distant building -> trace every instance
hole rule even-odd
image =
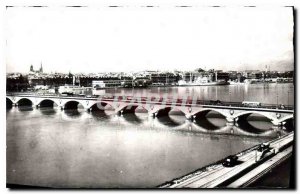
[[[153,85],[174,85],[178,82],[179,78],[179,75],[173,73],[165,72],[166,73],[158,72],[151,72],[150,76],[149,77]]]
[[[214,76],[213,79],[215,81],[226,81],[226,83],[229,79],[229,73],[220,71],[216,71],[214,75],[212,76]]]
[[[132,86],[135,87],[146,87],[150,85],[152,83],[150,79],[146,77],[138,77],[134,79],[133,80]]]
[[[248,75],[248,79],[262,79],[263,78],[263,74],[260,72],[253,72]]]
[[[43,73],[43,71],[42,62],[40,68],[40,69],[36,71],[34,69],[32,64],[30,67],[30,72],[33,73]]]
[[[34,90],[48,90],[49,88],[49,86],[41,85],[36,85],[35,87],[34,85]]]
[[[184,72],[182,76],[182,80],[189,82],[193,82],[196,80],[203,79],[205,80],[206,78],[209,82],[220,81],[226,81],[226,83],[229,79],[229,73],[225,72],[223,72],[220,70],[213,70],[205,71],[199,68],[195,71],[191,72]]]
[[[109,79],[105,80],[93,80],[92,83],[92,88],[96,90],[98,89],[105,88],[110,88],[121,87],[121,84],[122,80],[114,79]]]

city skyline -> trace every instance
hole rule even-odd
[[[138,71],[129,71],[125,72],[121,71],[112,71],[92,72],[72,72],[71,70],[67,72],[52,71],[50,72],[44,71],[44,67],[42,63],[38,66],[38,64],[36,67],[32,65],[30,65],[29,70],[26,72],[5,72],[9,74],[18,73],[24,74],[33,73],[41,73],[48,74],[59,73],[66,74],[70,73],[81,74],[89,74],[108,73],[131,73],[150,72],[162,72],[160,73],[167,72],[194,72],[199,70],[200,69],[207,72],[213,70],[213,71],[230,72],[257,72],[255,71],[262,72],[289,72],[294,71],[294,69],[290,70],[285,70],[279,71],[275,69],[271,69],[270,66],[266,65],[262,70],[258,69],[254,69],[236,70],[230,70],[224,71],[221,69],[206,69],[198,68],[191,70],[179,70],[181,69],[166,70],[162,71],[158,69],[156,70],[150,70],[146,69]]]
[[[178,8],[174,7],[170,9],[141,7],[136,9],[128,8],[70,8],[62,7],[58,9],[49,7],[36,8],[30,7],[9,7],[6,11],[7,21],[5,30],[6,34],[6,66],[7,72],[27,72],[31,64],[37,69],[42,62],[45,72],[66,72],[80,73],[103,72],[125,72],[149,70],[172,71],[172,70],[217,69],[226,71],[235,70],[239,71],[256,69],[265,71],[265,66],[269,65],[271,71],[294,70],[293,31],[293,12],[292,7],[271,8],[259,8],[241,7],[237,9],[208,7],[204,8]]]
[[[192,70],[176,69],[171,69],[162,71],[158,69],[156,70],[151,70],[147,69],[136,71],[129,71],[125,72],[119,71],[91,72],[75,72],[75,74],[81,74],[102,73],[127,73],[148,72],[154,71],[157,72],[190,72],[197,71],[200,69],[206,71],[212,71],[210,70],[217,71],[223,71],[223,69],[209,69],[205,67],[203,68],[197,68]],[[42,73],[50,74],[55,73],[72,73],[71,69],[67,72],[62,72],[54,71],[48,72],[43,70],[44,68],[42,63],[38,64],[40,65],[35,66],[31,64],[28,72],[6,72],[9,73],[22,73],[26,74],[31,72]],[[275,69],[271,69],[271,66],[269,65],[264,65],[265,68],[257,69],[253,69],[235,70],[229,70],[223,72],[248,72],[252,71],[253,72],[257,71],[264,72],[285,72],[294,71],[293,67],[291,70],[287,69],[280,71],[279,71]]]

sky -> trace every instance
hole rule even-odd
[[[193,70],[197,68],[207,69],[230,70],[265,70],[267,65],[269,70],[285,71],[294,69],[293,38],[293,11],[291,7],[264,8],[244,7],[151,7],[101,7],[44,7],[40,8],[34,7],[10,7],[6,9],[4,31],[6,42],[6,72],[29,72],[31,63],[36,70],[43,64],[44,72],[66,72],[79,73],[116,72],[130,72],[148,70]]]

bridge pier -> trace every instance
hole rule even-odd
[[[88,112],[92,112],[92,108],[85,108],[85,111]]]
[[[283,123],[279,123],[277,124],[273,124],[272,129],[277,130],[281,130],[283,127]]]
[[[158,114],[158,112],[153,112],[155,111],[150,112],[150,110],[148,113],[150,117],[156,118]]]
[[[194,121],[196,117],[197,116],[193,115],[186,114],[185,116],[187,120],[192,121]]]
[[[32,105],[32,107],[37,109],[40,108],[40,104],[36,105]]]
[[[229,125],[235,125],[236,121],[237,121],[236,118],[234,118],[226,117],[227,123]]]
[[[120,116],[123,116],[123,110],[121,110],[116,113]]]
[[[149,116],[155,118],[157,115],[157,113],[149,113]]]
[[[273,126],[271,127],[275,130],[279,130],[283,128],[283,122],[273,121],[272,122]]]

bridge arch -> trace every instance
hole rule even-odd
[[[248,121],[238,120],[236,124],[237,127],[241,130],[248,133],[257,134],[262,134],[266,133],[271,130],[272,132],[272,129],[273,123],[271,122],[264,123],[263,125],[260,124],[255,121],[255,122]]]
[[[40,107],[53,107],[54,105],[54,104],[58,106],[60,104],[56,104],[58,103],[51,99],[44,99],[42,100],[36,105],[40,105]]]
[[[290,131],[294,131],[295,129],[295,121],[293,115],[288,115],[290,116],[287,116],[283,118],[280,120],[279,121],[285,128],[285,130]]]
[[[176,120],[171,117],[164,117],[166,118],[160,117],[158,117],[152,120],[154,126],[161,128],[165,128],[167,127],[173,129],[171,130],[175,130],[179,129],[183,130],[187,129],[190,125],[190,123],[188,122],[183,122]]]
[[[6,107],[7,109],[12,108],[13,104],[13,102],[10,98],[6,97]]]
[[[173,112],[177,112],[181,115],[184,115],[185,117],[186,113],[186,112],[179,107],[176,107],[172,108],[171,106],[171,110],[167,113]],[[187,106],[186,108],[188,108]]]
[[[11,96],[6,96],[6,99],[10,100],[13,104],[14,102],[14,98],[10,97]]]
[[[271,121],[272,121],[277,118],[275,118],[271,115],[268,113],[261,112],[257,111],[247,111],[243,112],[233,115],[233,118],[240,118],[244,116],[246,116],[246,117],[252,114],[257,114],[262,116],[270,120]]]
[[[155,114],[156,117],[165,116],[167,116],[170,111],[171,111],[172,107],[164,107],[159,109],[158,109]]]
[[[28,98],[20,98],[17,102],[18,106],[30,106],[34,105],[34,102]]]
[[[84,104],[83,105],[80,101],[74,100],[71,100],[67,101],[61,106],[65,108],[63,109],[78,109],[78,106],[79,104],[83,106],[84,107],[85,107]]]
[[[127,113],[135,113],[136,109],[139,107],[140,107],[147,111],[148,112],[149,110],[142,104],[127,104],[119,107],[119,111],[117,112],[122,112],[122,114]]]
[[[94,102],[90,104],[89,103],[88,109],[90,109],[92,111],[103,111],[106,109],[104,108],[108,106],[111,107],[113,109],[115,109],[115,107],[114,107],[109,103],[101,101],[97,101],[99,102]]]
[[[168,116],[171,111],[173,112],[176,111],[180,113],[180,115],[182,115],[187,116],[189,111],[188,112],[189,107],[179,107],[165,106],[166,107],[162,106],[163,107],[153,108],[153,110],[151,110],[151,107],[149,108],[151,111],[151,113],[155,114],[156,117],[164,116]]]
[[[290,115],[289,115],[285,117],[283,117],[283,118],[278,120],[279,123],[284,122],[286,121],[294,118],[294,115],[292,114]]]
[[[193,112],[193,116],[197,118],[198,117],[204,116],[210,112],[215,112],[221,115],[222,117],[226,118],[229,116],[222,111],[217,110],[219,109],[205,108],[201,110],[194,113]]]

